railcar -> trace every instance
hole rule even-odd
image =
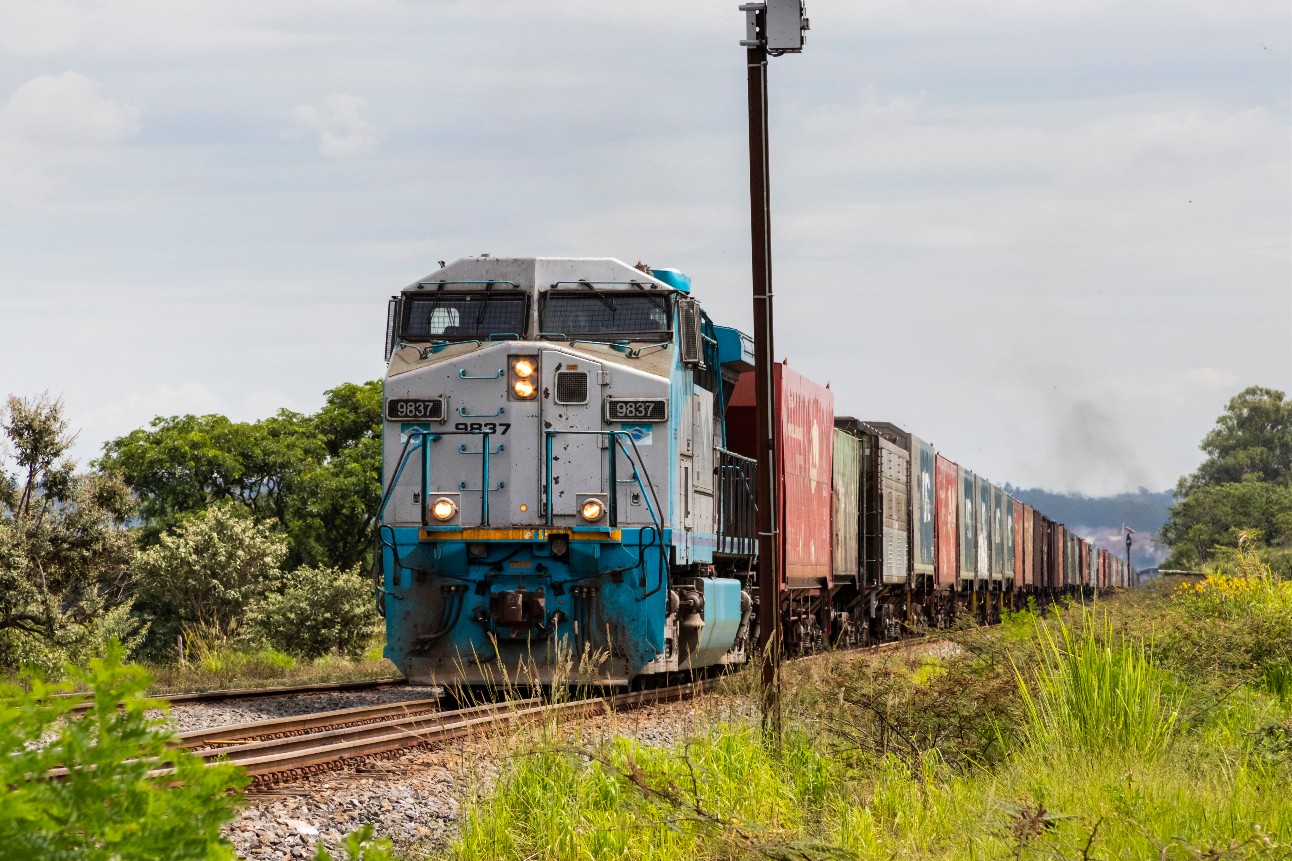
[[[413,682],[476,685],[628,684],[650,677],[744,663],[757,639],[753,349],[748,335],[715,323],[700,305],[685,274],[603,258],[496,258],[485,255],[457,260],[404,288],[388,302],[383,434],[383,497],[377,519],[377,600],[387,626],[387,654]],[[781,609],[787,647],[792,653],[894,638],[906,631],[949,626],[964,611],[986,622],[1024,601],[1126,585],[1129,579],[1122,565],[894,424],[837,416],[832,392],[781,363],[774,368]]]

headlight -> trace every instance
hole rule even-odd
[[[510,369],[509,378],[511,397],[516,400],[529,400],[536,397],[538,384],[538,356],[510,356],[509,361]]]
[[[447,521],[453,518],[457,510],[456,504],[450,499],[446,497],[441,497],[432,504],[430,509],[432,517],[440,521]]]
[[[580,516],[587,521],[594,522],[600,519],[604,512],[604,504],[598,499],[588,499],[582,505],[580,509]]]

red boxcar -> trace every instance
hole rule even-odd
[[[958,506],[958,465],[939,454],[935,460],[936,502],[935,506],[936,534],[935,571],[937,588],[956,589],[959,565],[958,544],[959,527],[957,518]]]
[[[1012,557],[1013,567],[1013,588],[1020,591],[1024,586],[1026,553],[1024,533],[1025,535],[1025,527],[1024,506],[1019,500],[1006,496],[1006,504],[1013,506],[1013,515],[1012,519],[1014,544]]]
[[[1034,585],[1035,561],[1034,557],[1035,537],[1035,510],[1029,505],[1021,504],[1022,515],[1020,519],[1022,524],[1021,546],[1022,564],[1021,583],[1023,587],[1030,587]]]
[[[780,562],[782,582],[790,588],[828,588],[832,583],[832,481],[834,414],[833,393],[779,362],[774,368],[776,439],[778,464],[781,475],[777,501],[780,523]],[[753,372],[746,372],[737,383],[728,410],[729,427],[728,442],[735,452],[756,458],[755,389]],[[740,432],[731,433],[732,425],[740,426]]]

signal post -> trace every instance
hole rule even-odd
[[[746,38],[740,43],[746,48],[748,92],[752,282],[755,357],[757,458],[758,480],[756,491],[758,548],[758,649],[761,665],[763,730],[779,740],[783,732],[779,692],[782,651],[781,587],[778,527],[774,363],[767,82],[768,57],[801,52],[808,25],[803,0],[767,0],[739,6],[746,16]]]

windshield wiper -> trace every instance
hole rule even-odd
[[[580,280],[578,283],[592,291],[594,296],[609,310],[612,318],[616,315],[616,307],[614,303],[610,301],[607,297],[600,293],[593,284],[586,280]]]
[[[474,325],[477,334],[488,307],[489,301],[489,291],[493,286],[492,282],[485,283],[485,295],[480,304],[480,309],[477,314]]]

